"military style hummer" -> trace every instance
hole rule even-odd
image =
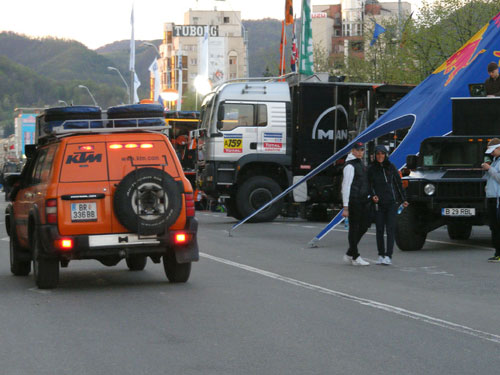
[[[452,134],[442,137],[429,137],[421,143],[419,155],[407,155],[407,168],[412,172],[402,180],[406,190],[407,199],[410,205],[400,213],[397,222],[395,241],[399,248],[404,251],[419,250],[423,247],[428,233],[446,224],[450,239],[464,240],[470,237],[472,225],[487,225],[485,193],[485,173],[480,166],[489,156],[484,154],[488,141],[500,133],[500,98],[492,97],[482,97],[478,98],[452,98]]]

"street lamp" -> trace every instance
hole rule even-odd
[[[98,105],[94,97],[90,91],[89,88],[83,85],[80,85],[77,87],[86,89],[88,93],[92,99],[94,103],[94,104],[97,108]]]
[[[149,46],[154,48],[159,58],[160,57],[161,59],[161,55],[157,47],[157,46],[152,43],[148,42],[144,42],[141,44]]]
[[[125,85],[127,90],[128,98],[128,103],[131,104],[131,102],[130,91],[129,86],[119,70],[118,69],[114,67],[108,66],[107,69],[111,71],[112,70],[117,72]]]
[[[66,106],[68,106],[67,102],[63,100],[58,100],[58,103],[63,104]]]

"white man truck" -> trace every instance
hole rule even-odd
[[[198,136],[197,184],[208,196],[214,198],[224,198],[228,215],[240,219],[249,215],[280,193],[296,179],[305,175],[320,164],[337,150],[345,146],[349,140],[410,90],[413,86],[397,86],[366,84],[351,84],[339,82],[297,82],[293,84],[271,81],[225,83],[203,98],[201,110],[201,121]],[[341,205],[340,190],[343,160],[309,180],[284,200],[276,203],[253,218],[254,222],[271,221],[280,213],[297,214],[299,205],[306,209],[301,211],[316,219],[327,219],[327,212],[333,212],[335,205]]]

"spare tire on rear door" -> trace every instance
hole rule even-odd
[[[113,198],[114,211],[120,223],[128,229],[133,232],[145,235],[151,235],[164,233],[178,218],[182,207],[182,201],[181,192],[177,183],[172,177],[160,169],[144,167],[133,171],[126,175],[118,185]]]

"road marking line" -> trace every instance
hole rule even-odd
[[[3,241],[9,241],[10,239],[10,237],[3,237],[5,238],[1,238],[0,240]]]
[[[38,287],[28,288],[29,291],[41,294],[51,294],[52,292],[48,290],[43,290],[38,288]]]
[[[362,305],[389,312],[419,321],[451,330],[495,343],[500,344],[500,336],[490,333],[478,330],[465,326],[408,310],[398,307],[351,295],[287,277],[267,271],[231,261],[204,253],[200,253],[200,256],[211,260],[238,268],[290,284],[321,293],[352,301]]]

